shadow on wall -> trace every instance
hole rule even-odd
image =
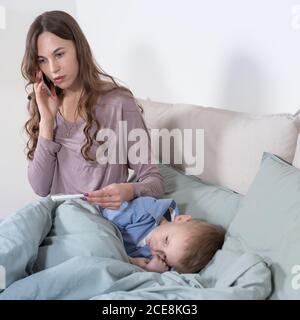
[[[235,53],[230,58],[224,68],[223,78],[220,77],[220,83],[218,92],[220,93],[217,108],[221,108],[241,112],[263,114],[262,110],[266,110],[265,90],[266,92],[263,70],[258,63],[246,54],[240,53]],[[209,164],[214,168],[214,172],[209,173],[213,176],[216,177],[223,174],[219,170],[220,161],[224,161],[224,155],[221,148],[228,140],[228,134],[231,135],[231,128],[235,126],[235,120],[231,115],[223,125],[220,121],[218,126],[224,126],[220,131],[220,127],[215,131],[223,134],[215,137],[216,141],[209,141],[210,145],[214,145],[214,156],[209,160],[215,162]],[[209,139],[207,135],[205,139]],[[241,137],[242,139],[246,137]]]
[[[170,97],[176,98],[176,93],[171,90],[171,86],[168,85],[168,77],[164,75],[168,75],[168,70],[165,70],[164,64],[161,61],[158,54],[153,50],[153,47],[146,45],[139,45],[132,51],[127,63],[128,70],[127,74],[131,75],[130,83],[134,86],[136,94],[140,98],[149,98],[158,101],[158,96],[160,101],[170,102]]]
[[[257,63],[246,54],[234,54],[231,58],[226,66],[225,65],[223,78],[221,78],[218,92],[220,92],[218,106],[222,106],[224,108],[244,112],[262,113],[262,110],[265,110],[265,106],[264,93],[266,89],[264,86],[264,76],[258,63]]]

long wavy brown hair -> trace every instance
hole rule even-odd
[[[63,39],[72,40],[75,44],[79,68],[78,78],[82,80],[83,89],[78,104],[78,115],[86,114],[86,124],[84,128],[85,142],[81,149],[81,153],[85,160],[92,161],[96,161],[88,154],[94,140],[98,144],[102,144],[96,141],[96,136],[101,127],[99,122],[95,116],[95,104],[98,98],[112,90],[119,89],[126,91],[136,100],[130,90],[123,86],[119,85],[113,77],[103,71],[97,63],[94,58],[88,42],[77,22],[72,16],[65,12],[61,11],[49,11],[38,16],[31,25],[28,32],[26,40],[26,48],[21,67],[21,71],[24,78],[28,81],[25,87],[29,101],[28,105],[29,119],[25,124],[24,128],[29,138],[26,145],[27,155],[27,160],[33,160],[34,154],[36,148],[39,135],[39,130],[40,114],[38,108],[34,91],[32,86],[36,80],[36,72],[38,64],[37,40],[40,34],[44,32],[50,32]],[[90,134],[94,122],[98,128],[93,135]],[[57,94],[62,98],[63,90]],[[30,92],[27,91],[29,86],[31,86]],[[141,106],[137,104],[142,111]]]

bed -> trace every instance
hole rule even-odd
[[[268,299],[273,291],[271,263],[257,252],[249,250],[245,246],[234,249],[230,247],[219,250],[209,264],[197,274],[180,274],[175,271],[169,271],[162,274],[146,271],[129,263],[123,244],[121,235],[117,228],[102,217],[97,207],[79,199],[60,202],[53,202],[49,196],[28,205],[12,214],[0,224],[0,263],[5,271],[5,286],[0,294],[0,300],[17,299],[92,299],[96,300],[117,299],[149,299],[154,300],[173,299]],[[190,213],[196,218],[219,224],[228,229],[235,219],[244,196],[223,187],[203,183],[197,178],[185,175],[180,171],[168,165],[160,165],[160,170],[165,182],[166,198],[173,197],[177,202],[181,213]]]

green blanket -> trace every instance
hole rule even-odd
[[[0,295],[0,300],[11,299],[265,299],[271,291],[271,275],[268,266],[257,256],[246,253],[235,255],[228,252],[219,251],[210,265],[198,274],[179,274],[174,271],[166,272],[162,274],[147,272],[140,268],[129,263],[120,233],[114,225],[101,217],[98,208],[81,200],[71,200],[55,203],[48,196],[16,212],[0,224],[0,263],[6,271],[6,288]]]

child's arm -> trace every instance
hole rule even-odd
[[[155,255],[150,259],[145,258],[141,257],[134,258],[130,257],[129,258],[130,263],[134,264],[150,272],[157,272],[162,273],[169,270],[169,267],[164,260],[163,260],[158,256]]]

